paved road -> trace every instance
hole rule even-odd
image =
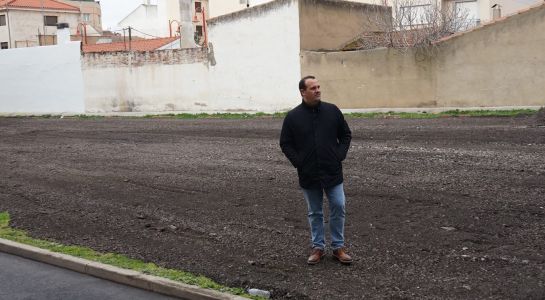
[[[75,299],[79,300],[86,299],[92,300],[99,299],[163,300],[174,299],[172,298],[104,280],[42,263],[7,254],[0,252],[0,299],[10,299],[12,300],[23,299],[27,300],[32,299],[49,300],[56,299]]]

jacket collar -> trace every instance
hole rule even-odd
[[[302,99],[302,103],[301,105],[305,108],[311,110],[315,110],[320,111],[321,105],[322,105],[322,101],[321,101],[315,106],[310,106],[303,100]]]

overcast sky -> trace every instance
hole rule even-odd
[[[115,30],[117,27],[117,23],[120,21],[142,3],[145,1],[141,0],[101,0],[100,3],[101,3],[102,15],[103,29],[107,29],[110,28]]]

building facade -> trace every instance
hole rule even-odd
[[[91,0],[56,0],[64,3],[74,6],[78,7],[80,9],[80,13],[79,22],[92,26],[95,31],[101,34],[102,32],[102,21],[101,16],[102,18],[101,6],[99,1]]]
[[[55,1],[49,0],[43,0],[43,6],[38,2],[30,2],[22,0],[5,0],[0,2],[0,48],[3,49],[29,47],[44,45],[52,45],[56,43],[57,23],[68,23],[71,31],[76,33],[80,12],[78,7]]]

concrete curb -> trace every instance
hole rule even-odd
[[[247,298],[215,291],[177,282],[167,279],[144,274],[136,271],[124,269],[67,255],[53,252],[35,247],[26,245],[3,239],[0,239],[0,251],[71,270],[115,282],[146,290],[170,296],[192,300],[249,300]]]

